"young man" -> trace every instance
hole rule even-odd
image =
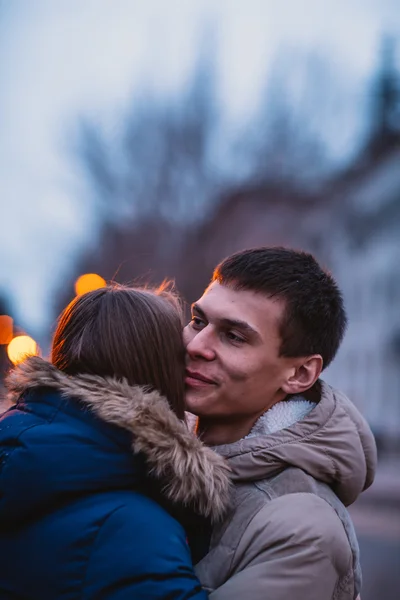
[[[354,600],[359,592],[361,582],[357,542],[351,521],[346,509],[373,480],[376,463],[376,450],[372,433],[361,415],[345,396],[319,380],[320,373],[334,358],[346,329],[346,318],[341,294],[333,278],[321,268],[311,255],[283,248],[258,248],[240,252],[226,259],[216,268],[210,286],[192,308],[192,319],[184,333],[187,350],[187,408],[198,417],[197,434],[227,459],[232,470],[234,489],[232,508],[224,522],[214,528],[208,554],[197,564],[197,574],[213,600]]]

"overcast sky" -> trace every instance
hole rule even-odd
[[[380,37],[383,31],[400,35],[400,13],[398,0],[135,0],[0,0],[0,62],[1,94],[0,181],[1,185],[0,290],[8,293],[27,332],[40,337],[49,325],[49,298],[66,273],[73,257],[92,234],[94,220],[87,206],[82,205],[80,175],[67,151],[68,132],[73,132],[77,115],[85,113],[101,118],[111,115],[114,119],[126,109],[133,95],[145,86],[160,94],[169,93],[182,87],[192,67],[202,24],[215,20],[219,49],[217,62],[221,99],[225,114],[232,120],[241,121],[256,108],[261,86],[281,44],[302,50],[315,49],[329,57],[335,72],[340,73],[343,89],[357,96],[376,63]],[[342,135],[331,132],[331,144],[340,154],[350,144],[346,134],[354,137],[358,129],[356,103],[352,103],[354,114]]]

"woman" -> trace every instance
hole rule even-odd
[[[0,598],[29,600],[84,599],[130,600],[185,599],[203,600],[207,597],[194,574],[185,530],[175,517],[187,522],[188,514],[216,521],[224,512],[228,495],[227,468],[221,459],[189,433],[184,423],[184,354],[181,336],[182,326],[179,305],[168,292],[109,286],[78,297],[61,314],[53,341],[50,363],[38,357],[30,357],[9,375],[7,385],[11,399],[17,403],[0,419]]]

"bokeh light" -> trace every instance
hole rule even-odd
[[[4,345],[9,344],[13,337],[13,318],[8,315],[0,315],[0,345]]]
[[[29,356],[39,355],[39,348],[37,344],[34,339],[29,336],[25,335],[20,335],[12,339],[7,348],[7,353],[9,358],[11,362],[15,365],[21,362]]]
[[[106,286],[106,281],[100,275],[91,273],[81,275],[76,281],[75,284],[75,291],[77,295],[80,295]]]

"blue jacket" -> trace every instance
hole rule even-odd
[[[223,464],[214,461],[214,456],[189,434],[157,393],[151,393],[114,381],[88,376],[68,377],[40,358],[25,361],[10,377],[9,387],[18,401],[0,420],[0,600],[54,600],[65,598],[72,600],[131,600],[184,599],[203,600],[207,598],[194,573],[185,531],[179,522],[148,493],[149,469],[153,471],[152,488],[164,486],[166,499],[175,503],[185,502],[205,516],[218,517],[223,508],[227,482]],[[214,477],[217,493],[211,490],[212,499],[207,498]]]

